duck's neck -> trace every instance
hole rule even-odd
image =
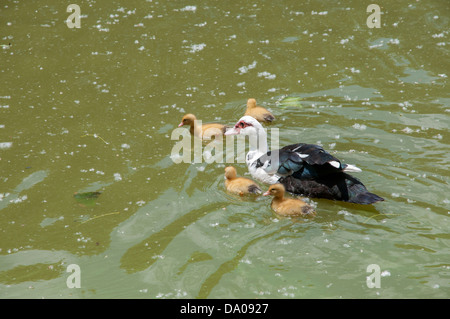
[[[231,181],[237,178],[237,176],[235,175],[227,175],[226,178],[228,181]]]
[[[284,200],[284,196],[282,195],[277,194],[277,196],[274,196],[272,200],[271,205],[275,205],[275,207],[276,207],[281,204]]]
[[[275,195],[273,200],[277,202],[282,202],[284,199],[284,194],[277,194],[276,197]]]
[[[267,137],[266,133],[263,129],[258,130],[258,131],[256,135],[250,135],[249,138],[249,150],[246,157],[246,161],[247,165],[249,165],[253,163],[259,158],[263,155],[267,153],[268,149],[267,142]]]
[[[250,145],[249,146],[249,150],[252,152],[264,154],[267,153],[268,149],[267,140],[267,135],[264,129],[259,129],[257,132],[256,137],[255,135],[251,136],[249,141]]]
[[[201,132],[202,133],[201,125],[199,125],[197,120],[194,120],[190,125],[190,131],[191,135],[194,135],[198,137],[200,137],[202,136]]]

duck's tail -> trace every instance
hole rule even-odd
[[[351,197],[348,201],[348,202],[366,205],[373,204],[377,202],[383,201],[385,200],[381,197],[375,194],[368,192],[363,192]]]
[[[362,182],[357,179],[351,175],[345,174],[345,183],[347,188],[346,193],[347,191],[347,198],[345,201],[353,203],[368,205],[384,200],[383,198],[375,194],[368,191]],[[340,188],[345,190],[345,187]]]
[[[262,191],[257,185],[253,184],[248,187],[248,189],[249,193],[258,194],[262,194]]]

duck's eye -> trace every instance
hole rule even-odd
[[[243,128],[244,128],[244,125],[246,125],[242,122],[240,122],[240,127]]]

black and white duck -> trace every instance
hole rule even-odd
[[[312,144],[301,143],[289,145],[274,151],[269,151],[267,144],[267,135],[261,124],[254,118],[250,116],[243,116],[232,129],[228,130],[225,135],[243,134],[249,136],[250,142],[250,149],[246,156],[246,163],[251,174],[254,178],[264,183],[271,184],[281,183],[288,192],[309,197],[331,199],[360,204],[371,204],[385,200],[379,196],[368,191],[361,181],[347,173],[352,172],[362,172],[359,168],[353,165],[343,163],[338,159],[327,152],[320,146]]]

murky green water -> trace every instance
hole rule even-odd
[[[450,74],[449,41],[450,2],[446,1],[381,1],[381,28],[368,29],[366,7],[372,2],[282,1],[73,1],[81,7],[81,29],[67,27],[66,2],[48,1],[2,1],[0,9],[1,66],[0,109],[0,298],[450,298],[449,220],[450,102],[448,79]],[[251,97],[272,110],[277,119],[270,127],[280,129],[280,146],[298,142],[319,143],[344,162],[355,164],[364,170],[357,175],[371,191],[387,199],[370,207],[314,199],[318,217],[307,221],[277,218],[269,208],[270,198],[241,198],[224,193],[223,164],[213,163],[175,164],[169,157],[175,142],[169,138],[184,114],[190,112],[204,121],[220,121],[231,126],[244,112],[245,101]],[[67,288],[68,265],[77,263],[81,271],[81,288]],[[366,281],[368,265],[380,265],[380,288],[368,288]],[[99,198],[83,199],[81,193],[101,191]],[[237,164],[238,175],[248,172],[244,164]]]

